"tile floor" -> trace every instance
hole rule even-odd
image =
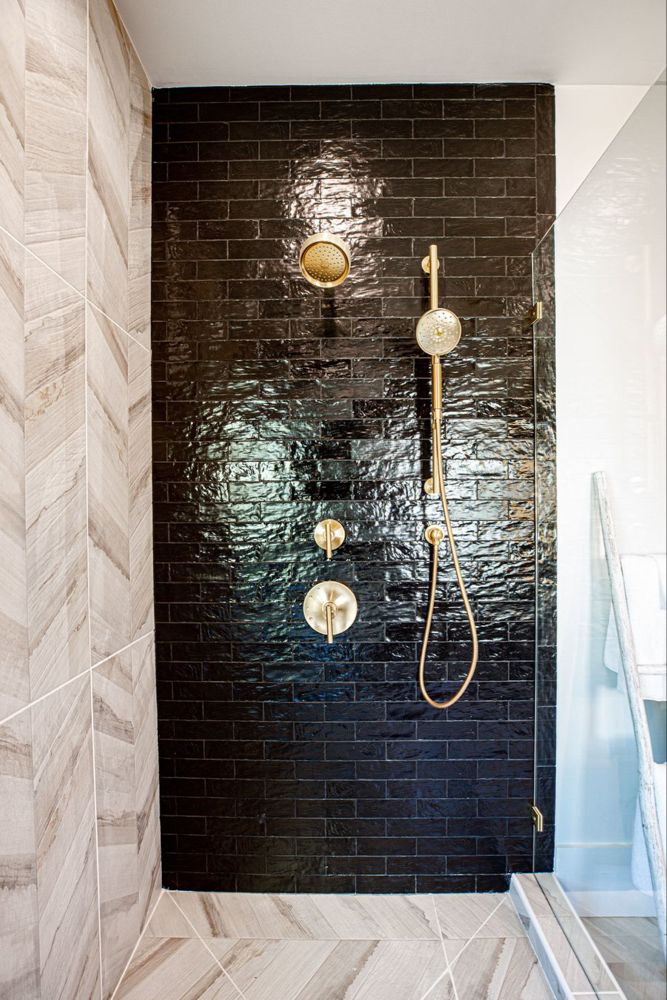
[[[656,920],[648,917],[584,917],[583,922],[628,1000],[665,1000],[667,989],[664,959]]]
[[[467,894],[408,896],[282,895],[164,892],[117,990],[113,1000],[415,1000],[551,1000],[552,996],[508,894]]]

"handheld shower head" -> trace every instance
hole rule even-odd
[[[434,308],[429,310],[419,319],[416,330],[416,336],[418,344],[423,351],[432,356],[440,356],[448,353],[456,347],[461,337],[461,324],[459,318],[450,310],[443,308]]]
[[[327,232],[321,232],[307,239],[301,246],[299,254],[299,265],[302,273],[309,283],[320,288],[332,288],[341,284],[347,277],[350,271],[351,253],[348,245],[341,239]]]

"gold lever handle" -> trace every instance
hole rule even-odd
[[[326,622],[327,643],[332,644],[334,639],[333,630],[333,623],[336,612],[336,607],[332,602],[328,602],[325,606]]]
[[[314,532],[314,539],[317,545],[326,551],[326,557],[328,561],[332,559],[333,551],[341,546],[345,540],[346,534],[344,527],[336,520],[328,518],[318,523]]]

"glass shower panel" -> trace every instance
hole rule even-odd
[[[536,801],[554,823],[536,838],[535,871],[547,868],[549,837],[554,835],[555,877],[540,881],[593,984],[600,954],[604,957],[622,995],[650,1000],[665,995],[664,962],[654,887],[649,873],[638,805],[640,760],[620,660],[593,473],[605,472],[627,593],[640,587],[642,616],[630,618],[640,667],[650,668],[651,682],[642,679],[644,703],[651,731],[653,778],[664,789],[665,733],[664,617],[665,603],[665,83],[659,81],[648,92],[533,254],[535,297],[544,302],[544,318],[535,328],[537,552],[537,682]],[[540,720],[556,710],[556,748],[540,738]],[[555,261],[556,311],[548,265]],[[552,781],[556,761],[555,809]],[[557,497],[557,537],[553,532]]]

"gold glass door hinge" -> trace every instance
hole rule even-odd
[[[528,317],[528,322],[530,326],[540,321],[543,317],[543,304],[541,300],[537,300],[533,305]]]
[[[530,803],[530,813],[533,825],[537,833],[543,833],[544,829],[544,815],[535,803]]]

